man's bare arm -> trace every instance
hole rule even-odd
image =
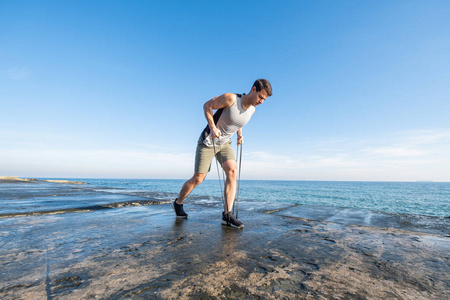
[[[231,93],[227,93],[220,96],[213,98],[205,103],[203,107],[206,120],[207,120],[209,126],[212,133],[213,138],[218,137],[222,134],[221,133],[219,129],[215,126],[213,116],[213,110],[230,107],[236,100],[236,95]]]

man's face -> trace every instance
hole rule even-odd
[[[254,92],[253,106],[255,106],[255,107],[261,104],[267,99],[268,95],[267,91],[264,89],[260,90],[262,91],[256,92],[256,87],[252,87],[255,89]]]

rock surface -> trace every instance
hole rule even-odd
[[[38,215],[6,216],[0,219],[0,299],[11,299],[220,299],[450,299],[450,242],[448,236],[448,219],[439,219],[439,224],[433,227],[433,220],[422,226],[420,220],[410,220],[405,228],[396,216],[389,216],[389,222],[374,221],[365,224],[359,217],[359,213],[351,212],[354,218],[344,218],[342,211],[324,210],[321,214],[309,207],[280,204],[254,211],[247,209],[244,202],[239,217],[246,225],[242,231],[220,225],[220,208],[188,203],[184,206],[190,217],[183,221],[175,218],[170,203],[156,201],[138,196],[120,195],[114,198],[104,192],[96,192],[87,188],[47,182],[23,183],[0,180],[0,202],[28,201],[44,203],[57,196],[62,209],[64,196],[71,202],[92,200],[91,206],[108,205],[104,208],[75,211],[61,211],[55,214],[42,210]],[[69,208],[84,207],[78,204]],[[28,206],[28,213],[35,211]]]

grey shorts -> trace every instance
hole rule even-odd
[[[195,172],[200,173],[207,173],[211,170],[211,165],[214,155],[214,147],[209,147],[205,145],[201,142],[199,142],[196,149],[195,164]],[[231,140],[230,142],[216,147],[216,156],[219,163],[222,167],[223,162],[228,160],[232,160],[236,161],[235,154],[231,146]]]

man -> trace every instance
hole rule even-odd
[[[220,163],[226,175],[225,189],[224,194],[225,203],[222,215],[222,224],[238,228],[244,228],[243,223],[236,219],[231,212],[233,205],[236,192],[237,171],[235,154],[231,146],[231,138],[237,131],[237,144],[239,145],[243,143],[242,127],[248,122],[255,111],[255,107],[263,103],[267,97],[272,96],[272,88],[270,82],[265,79],[258,79],[254,83],[249,94],[239,94],[227,93],[207,101],[203,106],[204,114],[208,124],[200,136],[197,147],[195,161],[195,171],[193,177],[184,183],[178,198],[173,202],[173,206],[175,213],[178,218],[186,218],[189,216],[184,212],[183,205],[183,201],[191,192],[191,191],[203,181],[210,170],[211,165],[214,155]],[[215,114],[213,116],[213,110],[217,110]]]

